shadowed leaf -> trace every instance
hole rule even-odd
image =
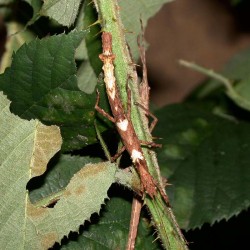
[[[167,187],[167,190],[170,194],[174,210],[181,227],[187,229],[199,227],[206,222],[211,223],[228,218],[239,213],[250,206],[250,196],[248,190],[250,190],[250,170],[249,165],[250,157],[249,153],[250,147],[250,137],[249,132],[250,126],[248,123],[224,119],[203,110],[195,105],[174,105],[158,110],[156,114],[160,121],[154,132],[158,136],[163,137],[163,148],[158,153],[160,165],[163,172],[172,186]]]

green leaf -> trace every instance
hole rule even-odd
[[[0,100],[0,120],[5,122],[0,122],[0,132],[1,136],[0,145],[0,169],[1,173],[0,180],[1,203],[0,210],[1,223],[0,234],[1,249],[21,249],[26,243],[29,232],[26,230],[28,210],[30,205],[26,190],[27,181],[34,176],[42,174],[45,171],[48,160],[60,149],[61,143],[61,139],[59,129],[55,126],[47,127],[35,120],[29,121],[23,120],[9,112],[9,101],[1,93]],[[11,237],[15,234],[15,238]]]
[[[213,79],[208,81],[205,86],[200,89],[198,93],[199,97],[203,97],[210,94],[221,86],[221,84],[225,86],[227,96],[237,105],[242,108],[250,111],[250,76],[247,65],[248,65],[250,61],[249,57],[250,53],[250,49],[247,49],[233,57],[225,67],[224,71],[220,74],[209,69],[203,67],[194,63],[189,62],[181,60],[180,63],[185,66],[192,69],[202,73]]]
[[[114,165],[108,163],[90,164],[83,168],[74,175],[65,189],[58,198],[60,199],[53,208],[42,207],[30,203],[26,186],[28,181],[33,177],[43,174],[50,159],[60,148],[62,142],[60,135],[59,128],[55,126],[48,127],[34,120],[30,121],[23,120],[9,112],[9,101],[1,94],[0,103],[0,120],[5,122],[0,124],[1,139],[0,148],[0,169],[1,173],[0,180],[0,190],[1,194],[0,217],[1,222],[0,229],[0,242],[2,249],[47,249],[52,246],[56,241],[60,242],[64,235],[68,235],[70,231],[77,231],[80,225],[84,220],[89,219],[92,213],[99,212],[101,205],[107,196],[107,191],[114,179],[116,169]]]
[[[78,86],[80,90],[88,94],[92,94],[94,92],[96,85],[94,84],[92,84],[96,82],[96,76],[94,71],[89,62],[90,61],[86,61],[82,62],[77,72],[77,76]]]
[[[73,250],[88,249],[96,250],[103,249],[125,249],[126,247],[127,239],[129,231],[129,225],[131,209],[131,202],[127,200],[117,197],[111,197],[111,199],[102,211],[96,223],[87,226],[83,228],[83,232],[74,240],[68,242],[59,249],[69,249]],[[157,243],[154,238],[152,228],[149,222],[146,218],[142,218],[139,223],[138,232],[135,249],[143,249],[147,250],[160,249]]]
[[[24,26],[18,23],[14,22],[9,22],[11,23],[6,23],[7,33],[7,37],[8,37],[7,41],[5,45],[5,50],[1,60],[0,71],[0,73],[3,73],[5,69],[11,65],[12,56],[14,50],[15,52],[25,43],[27,43],[31,41],[35,38],[33,33],[27,30],[24,30]]]
[[[75,29],[80,31],[85,29],[89,26],[84,24],[85,12],[84,10],[86,5],[86,1],[85,0],[81,7],[79,11],[79,15],[78,15],[76,20]],[[75,55],[76,60],[87,60],[88,58],[86,44],[85,45],[86,38],[81,42],[81,43],[77,49]],[[85,36],[87,37],[88,35]]]
[[[34,11],[34,12],[38,10],[39,10],[39,9],[41,5],[41,0],[23,0],[28,3],[32,6],[32,7]]]
[[[75,21],[80,6],[81,0],[70,0],[72,1],[64,0],[45,0],[41,10],[41,14],[44,15],[48,16],[64,26],[70,27]]]
[[[33,24],[38,18],[40,16],[39,12],[42,5],[42,1],[40,0],[25,0],[25,2],[29,3],[31,6],[33,10],[33,16],[31,20],[29,21],[29,25]]]
[[[62,134],[64,140],[63,149],[68,150],[82,147],[95,141],[95,131],[93,127],[95,95],[89,95],[80,91],[77,85],[76,68],[74,57],[75,50],[81,41],[86,32],[78,32],[74,31],[67,35],[65,34],[54,36],[40,40],[36,40],[31,42],[27,45],[22,46],[13,57],[12,65],[0,77],[0,87],[12,102],[11,105],[11,111],[25,119],[37,118],[46,124],[55,124],[60,126]]]
[[[173,185],[166,188],[171,197],[171,203],[180,226],[185,229],[189,229],[201,226],[207,222],[211,224],[222,219],[227,219],[239,213],[250,206],[250,172],[249,164],[250,158],[249,152],[250,148],[250,125],[245,122],[235,121],[223,119],[206,111],[202,110],[201,105],[192,104],[168,106],[156,112],[157,117],[161,120],[159,124],[154,132],[154,134],[163,138],[162,142],[163,148],[158,152],[159,162],[163,173],[168,177],[168,181]]]
[[[124,28],[129,32],[126,36],[131,52],[132,56],[135,61],[137,61],[139,57],[139,51],[137,41],[137,37],[142,31],[141,29],[140,18],[142,19],[144,27],[148,26],[147,25],[148,20],[156,14],[164,4],[172,1],[174,0],[142,0],[140,1],[128,0],[126,1],[119,1],[121,17],[123,22]]]
[[[107,191],[113,181],[114,183],[115,166],[109,163],[101,163],[97,164],[89,164],[76,173],[73,177],[63,193],[60,197],[60,199],[53,208],[35,208],[35,211],[39,212],[43,212],[43,215],[35,221],[34,215],[30,217],[39,229],[37,237],[33,236],[32,238],[39,248],[40,241],[45,245],[42,247],[46,249],[51,246],[56,242],[60,242],[60,241],[64,235],[68,235],[70,231],[78,231],[80,225],[85,220],[89,220],[92,213],[99,213],[101,206],[104,202],[104,199],[107,198]],[[47,235],[51,235],[51,238],[47,239]],[[42,242],[46,239],[46,245]]]
[[[38,5],[39,2],[41,2],[41,0],[23,0],[28,3],[32,6],[35,5],[33,6]]]
[[[32,179],[29,185],[31,190],[29,196],[30,194],[30,199],[33,203],[44,200],[43,199],[52,197],[66,188],[70,180],[81,168],[87,164],[100,162],[100,159],[96,158],[84,157],[65,155],[58,154],[56,158],[55,156],[52,161],[50,161],[48,165],[48,169],[44,175],[37,178]]]
[[[5,5],[9,4],[15,1],[16,0],[0,0],[0,4]]]
[[[246,50],[242,51],[238,54],[233,57],[226,65],[224,71],[223,69],[222,75],[226,77],[231,85],[232,86],[232,90],[231,91],[227,90],[227,93],[230,98],[239,106],[249,111],[250,109],[250,75],[247,64],[248,66],[250,62],[249,56],[250,58],[250,50],[249,48]],[[218,85],[218,81],[214,80],[210,80],[209,84],[213,84],[217,83]]]
[[[101,210],[100,217],[96,223],[91,219],[91,225],[84,227],[84,231],[78,236],[76,241],[69,237],[68,243],[60,248],[65,249],[81,249],[89,246],[90,249],[98,249],[102,244],[110,249],[114,249],[115,246],[125,248],[129,229],[129,224],[131,208],[131,201],[127,199],[117,198],[113,192],[126,195],[124,188],[118,188],[116,185],[112,190],[110,198],[111,200],[107,202],[107,205]],[[32,187],[39,185],[39,187],[30,192],[30,199],[37,204],[46,203],[47,198],[53,201],[53,194],[56,198],[56,193],[61,193],[67,185],[74,174],[82,168],[82,166],[88,163],[100,161],[100,159],[95,158],[64,155],[58,155],[48,166],[48,171],[41,177],[32,179]],[[151,228],[147,219],[143,218],[140,220],[136,249],[156,249],[157,244],[153,243],[154,239]],[[116,172],[116,178],[122,177],[120,172],[119,177],[118,177]],[[101,185],[97,183],[94,185]]]
[[[83,25],[86,27],[92,26],[90,28],[90,32],[86,37],[86,46],[89,60],[91,65],[97,76],[101,73],[102,63],[98,55],[102,53],[102,48],[100,36],[100,27],[96,25],[92,25],[97,21],[97,13],[90,0],[84,2],[84,7],[83,11],[84,11]]]

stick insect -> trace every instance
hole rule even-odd
[[[130,118],[130,105],[128,105],[128,110],[125,112],[120,96],[115,77],[114,72],[114,64],[115,56],[112,51],[112,38],[111,33],[107,32],[103,32],[102,39],[103,53],[99,55],[100,58],[103,62],[104,80],[109,101],[111,109],[113,116],[112,116],[107,113],[101,108],[99,106],[99,101],[100,97],[98,92],[95,108],[98,112],[115,124],[118,132],[121,138],[125,148],[128,152],[130,156],[132,161],[138,172],[142,185],[142,193],[146,193],[152,198],[154,198],[156,194],[158,189],[166,202],[169,203],[166,194],[158,187],[157,183],[153,178],[148,171],[147,163],[144,157],[139,138],[137,136],[134,128]],[[128,91],[128,95],[130,99],[130,91]]]

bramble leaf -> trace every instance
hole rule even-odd
[[[155,112],[157,116],[161,121],[155,129],[154,134],[163,138],[163,147],[158,153],[159,161],[162,171],[172,185],[166,188],[170,195],[175,214],[182,228],[189,229],[202,226],[206,222],[211,224],[222,219],[227,219],[239,213],[250,206],[250,172],[249,164],[250,158],[249,152],[250,148],[250,137],[249,133],[250,125],[246,122],[224,119],[206,111],[202,110],[201,105],[192,104],[172,105]]]
[[[62,245],[60,249],[68,249],[72,250],[89,249],[97,250],[102,249],[125,249],[126,247],[127,239],[129,231],[129,224],[131,208],[131,204],[128,200],[113,196],[112,195],[110,200],[102,211],[96,223],[94,223],[92,219],[92,224],[87,226],[83,228],[83,232],[74,240],[72,240]],[[153,235],[153,229],[148,219],[142,217],[139,224],[137,237],[136,242],[135,249],[152,250],[161,249],[158,245],[158,243]],[[120,189],[120,196],[122,192]]]
[[[44,15],[48,16],[52,18],[62,25],[69,27],[74,23],[80,6],[81,0],[70,0],[72,1],[64,0],[45,0],[41,10],[41,14]]]
[[[13,52],[14,51],[16,52],[24,43],[28,43],[29,42],[35,38],[33,33],[27,30],[24,30],[24,26],[16,22],[11,22],[6,24],[8,38],[5,45],[5,50],[3,55],[2,55],[0,67],[0,73],[2,74],[6,68],[10,66],[11,64]]]
[[[127,200],[131,198],[131,193],[123,188],[116,185],[110,190],[109,195],[110,199],[100,212],[100,216],[91,217],[91,226],[88,222],[80,231],[79,235],[74,234],[73,241],[71,236],[65,243],[65,239],[60,249],[80,249],[84,248],[99,249],[100,245],[104,245],[108,248],[113,249],[116,247],[125,247],[129,230],[129,226],[131,207],[131,200]],[[48,166],[48,170],[45,175],[31,180],[33,187],[38,185],[39,187],[30,192],[30,199],[37,204],[46,203],[46,199],[49,198],[53,200],[53,195],[56,199],[56,194],[60,193],[65,188],[75,172],[79,171],[83,165],[87,163],[101,161],[97,158],[63,155],[58,155]],[[152,234],[152,228],[148,220],[142,216],[139,226],[136,247],[138,249],[157,249],[157,242],[154,242],[154,237]],[[119,176],[116,170],[116,178],[120,179],[122,173],[120,172]],[[118,193],[120,197],[116,197]],[[96,185],[100,185],[97,182]],[[95,222],[96,219],[99,222]]]
[[[99,211],[107,195],[107,190],[114,181],[116,168],[113,164],[107,163],[89,164],[76,173],[71,179],[69,183],[56,199],[60,199],[53,208],[43,207],[41,201],[34,204],[30,202],[28,193],[26,189],[27,182],[33,177],[43,174],[51,157],[59,150],[62,143],[59,128],[55,126],[46,126],[35,120],[28,121],[19,118],[9,112],[9,101],[1,94],[0,103],[0,120],[5,122],[0,123],[1,140],[0,147],[0,169],[1,173],[0,180],[0,190],[1,194],[0,211],[0,243],[2,249],[47,249],[60,240],[71,231],[78,231],[79,225],[85,220],[89,219],[92,213]]]
[[[30,194],[30,198],[33,203],[41,202],[48,197],[52,197],[53,195],[62,192],[68,184],[73,176],[79,171],[87,164],[91,164],[100,162],[99,158],[84,157],[59,154],[54,157],[52,161],[50,161],[48,165],[48,169],[45,174],[37,178],[33,178],[29,184],[29,189],[31,189]]]
[[[250,49],[249,48],[232,57],[226,65],[224,70],[220,73],[214,72],[213,70],[205,68],[199,65],[194,63],[181,60],[180,61],[181,64],[191,69],[202,73],[211,78],[207,81],[205,85],[201,86],[196,92],[196,96],[200,99],[212,94],[222,86],[226,87],[224,88],[227,95],[235,104],[244,109],[250,111],[250,76],[248,68],[249,60]]]
[[[147,25],[148,20],[156,14],[164,4],[172,1],[174,0],[145,0],[137,1],[129,0],[127,1],[119,1],[119,4],[122,11],[120,12],[124,27],[129,32],[126,36],[130,49],[132,55],[134,60],[137,61],[139,57],[139,51],[137,41],[137,36],[142,32],[140,23],[140,19],[141,17],[143,24],[145,28]]]
[[[80,91],[77,85],[76,68],[74,57],[75,50],[83,38],[86,32],[79,32],[75,31],[67,34],[49,37],[41,40],[35,40],[21,47],[13,57],[12,63],[11,67],[6,70],[4,74],[0,75],[0,87],[12,102],[10,108],[13,113],[25,119],[32,119],[37,118],[46,124],[54,124],[60,126],[62,134],[64,140],[63,149],[68,150],[79,148],[95,141],[95,131],[93,127],[95,95],[90,95]]]

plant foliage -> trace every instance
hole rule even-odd
[[[96,137],[96,129],[101,133],[111,154],[115,153],[118,137],[109,122],[96,114],[94,108],[96,100],[95,88],[101,92],[101,107],[109,111],[101,74],[100,54],[101,46],[96,9],[91,1],[37,0],[24,1],[33,9],[31,19],[23,25],[10,17],[18,16],[17,10],[23,14],[29,11],[17,1],[2,1],[1,2],[9,38],[6,44],[6,51],[2,58],[0,81],[0,191],[1,195],[0,216],[0,249],[47,249],[51,247],[62,249],[125,249],[129,227],[132,192],[121,185],[134,189],[138,180],[137,174],[118,169],[118,165],[105,160]],[[211,80],[195,92],[186,103],[161,108],[155,112],[160,121],[153,133],[162,138],[163,147],[157,150],[161,171],[171,185],[166,189],[180,228],[188,230],[231,217],[250,207],[250,171],[248,165],[250,161],[249,110],[249,49],[232,59],[222,74],[230,86],[230,91],[217,80]],[[134,33],[126,35],[133,59],[137,62],[139,55],[137,36],[141,31],[140,17],[144,25],[169,0],[135,1],[119,1],[121,16],[125,29]],[[141,217],[135,249],[161,249],[161,245],[155,239],[153,226],[158,226],[144,209]],[[49,35],[37,39],[41,23]],[[165,211],[156,200],[156,214]],[[203,68],[202,71],[213,77],[207,70]],[[93,126],[96,119],[97,128]],[[149,210],[154,218],[154,213]]]

